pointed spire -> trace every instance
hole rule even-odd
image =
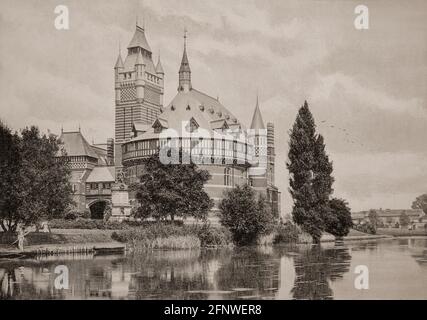
[[[250,129],[251,128],[256,130],[265,129],[264,123],[262,117],[259,107],[259,98],[257,93],[256,105],[253,116]]]
[[[119,53],[114,69],[123,69],[124,67],[123,60],[122,60],[120,52]]]
[[[178,91],[183,91],[187,92],[191,90],[192,89],[191,80],[191,71],[188,60],[186,48],[187,40],[187,31],[188,30],[184,29],[184,49],[181,63],[179,71],[179,82]]]
[[[184,29],[184,49],[181,64],[179,72],[191,72],[187,55],[186,47],[187,43],[187,29]]]
[[[158,61],[156,67],[156,73],[159,74],[163,74],[164,76],[164,71],[161,63],[160,52],[159,50]]]

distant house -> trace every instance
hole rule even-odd
[[[400,227],[400,217],[403,212],[409,217],[410,223],[408,227],[413,228],[424,228],[427,221],[427,217],[424,212],[420,209],[374,209],[378,216],[383,227]],[[351,214],[354,225],[362,224],[369,221],[369,215],[370,211],[360,211],[358,212],[354,212]]]

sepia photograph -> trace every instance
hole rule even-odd
[[[287,300],[427,300],[427,1],[420,0],[55,0],[0,0],[0,300],[157,300],[156,314],[162,318],[245,317],[264,318],[272,310],[265,300],[286,306]]]

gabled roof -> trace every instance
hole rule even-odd
[[[154,128],[155,127],[159,125],[163,128],[168,128],[168,121],[162,118],[158,117],[153,123],[152,127]]]
[[[86,181],[87,183],[98,182],[114,182],[115,180],[115,167],[113,166],[98,166],[93,169]]]
[[[136,26],[136,29],[133,37],[129,45],[128,44],[128,49],[131,48],[140,47],[151,53],[152,52],[150,47],[146,38],[144,29],[142,27]]]
[[[260,130],[261,129],[265,129],[264,123],[262,117],[259,107],[258,96],[257,98],[256,105],[253,116],[250,129]]]
[[[76,132],[63,132],[60,137],[60,140],[63,142],[65,151],[67,152],[67,156],[86,156],[94,158],[99,158],[97,154],[92,147],[86,140],[83,136],[80,131]]]
[[[214,120],[210,122],[212,130],[213,129],[228,129],[229,127],[225,119],[221,119],[217,120]]]

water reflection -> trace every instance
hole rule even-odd
[[[409,296],[427,298],[427,289],[419,285],[427,276],[427,240],[411,239],[361,242],[347,244],[312,246],[294,246],[212,250],[156,251],[125,256],[55,257],[39,260],[0,260],[0,299],[302,299],[367,298],[354,289],[354,275],[351,270],[356,264],[369,264],[373,284],[381,277],[381,285],[378,290],[374,287],[368,291],[375,299],[390,293],[387,286],[408,288]],[[59,265],[66,265],[69,270],[69,287],[66,291],[55,288],[55,268]],[[392,284],[396,279],[396,274],[406,276],[405,282]],[[399,269],[388,270],[382,266],[387,264],[387,260]],[[409,269],[412,274],[404,274]]]
[[[342,278],[343,274],[349,271],[351,256],[348,248],[338,245],[333,248],[325,249],[319,246],[312,246],[300,250],[300,255],[295,258],[294,262],[296,275],[293,289],[291,290],[294,299],[333,299],[333,292],[330,286],[330,282]]]

